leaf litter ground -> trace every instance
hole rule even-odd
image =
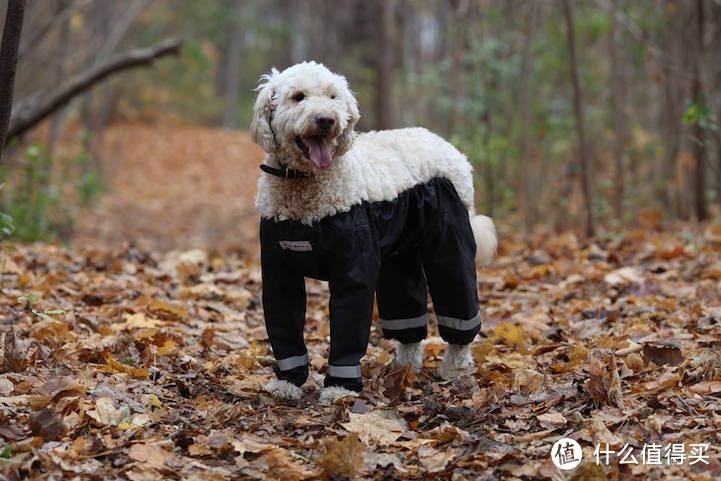
[[[540,236],[529,244],[504,239],[498,259],[478,276],[485,324],[473,350],[477,369],[444,379],[436,373],[445,346],[435,335],[427,341],[424,369],[417,375],[392,363],[393,346],[374,328],[363,368],[367,386],[359,398],[325,408],[317,402],[328,347],[327,290],[322,283],[308,282],[307,338],[313,375],[304,388],[306,396],[298,402],[277,402],[261,389],[272,376],[273,361],[264,331],[260,301],[260,271],[257,262],[235,254],[193,250],[160,254],[135,250],[66,249],[49,245],[17,246],[6,256],[3,279],[0,396],[1,469],[6,477],[141,479],[313,479],[321,477],[377,479],[629,479],[634,474],[650,479],[719,479],[721,360],[718,351],[721,316],[721,230],[709,227],[705,231],[640,229],[592,243],[582,243],[572,234]],[[604,470],[594,466],[593,448],[599,442],[618,451],[627,443],[638,450],[649,443],[709,443],[709,462],[674,466],[628,466],[613,461]],[[573,437],[583,446],[585,460],[573,478],[552,465],[549,448],[560,437]]]

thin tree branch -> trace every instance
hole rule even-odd
[[[134,49],[114,57],[103,65],[93,67],[71,78],[56,90],[45,97],[37,101],[22,102],[17,108],[16,113],[11,119],[6,142],[25,133],[55,111],[67,103],[73,98],[109,76],[122,71],[142,66],[149,66],[158,58],[168,55],[178,55],[182,42],[178,39],[168,39],[150,48]]]

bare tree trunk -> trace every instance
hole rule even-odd
[[[585,131],[585,120],[583,108],[583,100],[581,87],[578,74],[578,68],[576,56],[572,11],[569,0],[563,0],[564,14],[567,26],[568,45],[571,65],[571,72],[574,95],[574,108],[576,119],[576,128],[578,136],[579,161],[581,170],[581,186],[584,199],[586,215],[586,234],[590,237],[595,235],[595,227],[590,183],[589,176],[589,154]]]
[[[679,98],[678,76],[676,72],[678,68],[675,64],[678,57],[678,50],[679,36],[676,32],[679,19],[675,18],[667,27],[664,42],[664,53],[667,59],[666,63],[660,65],[663,73],[664,101],[663,118],[665,143],[664,180],[662,192],[667,209],[677,216],[682,213],[679,180],[676,174],[678,153],[680,148],[680,141],[682,128]]]
[[[241,69],[241,58],[243,50],[243,39],[242,14],[240,6],[236,6],[233,11],[234,17],[230,34],[229,44],[227,50],[227,58],[225,64],[223,86],[223,93],[224,105],[222,125],[224,128],[233,129],[237,129],[238,85]]]
[[[717,140],[717,153],[716,151],[717,159],[716,185],[716,198],[717,202],[721,203],[721,129],[717,133],[716,142]],[[721,118],[721,115],[718,116]]]
[[[623,211],[625,184],[624,176],[625,124],[622,71],[618,58],[617,27],[617,0],[610,0],[610,13],[609,50],[611,77],[611,104],[614,127],[614,150],[615,170],[614,193],[614,209],[617,220],[623,221]]]
[[[69,19],[62,17],[62,13],[66,10],[67,6],[68,0],[58,0],[56,16],[61,18],[61,22],[57,48],[57,54],[55,59],[56,65],[56,85],[60,85],[66,74],[66,61],[68,53],[69,41]],[[64,109],[60,109],[52,118],[47,141],[48,156],[52,157],[55,144],[61,132],[64,119]]]
[[[708,219],[709,215],[706,197],[706,185],[705,178],[706,174],[705,157],[704,133],[703,129],[697,120],[693,126],[692,131],[693,153],[695,162],[694,190],[696,215],[699,222]],[[703,0],[696,0],[696,31],[697,37],[694,64],[691,95],[694,102],[699,103],[704,101],[702,78],[702,74],[704,25],[704,7]]]
[[[524,29],[524,41],[522,55],[521,75],[519,89],[520,93],[519,106],[521,121],[522,136],[521,201],[524,217],[526,234],[532,230],[536,212],[531,183],[533,178],[531,152],[531,126],[530,103],[530,90],[529,79],[531,67],[531,50],[536,9],[536,2],[529,2]]]
[[[378,36],[377,53],[377,82],[376,105],[376,129],[390,129],[393,125],[393,98],[392,94],[394,51],[393,43],[394,39],[394,0],[378,0],[377,6],[381,12],[378,25],[380,31]]]
[[[450,34],[451,38],[451,69],[449,83],[449,87],[451,99],[450,111],[446,125],[446,134],[449,136],[455,132],[457,126],[461,124],[462,120],[460,114],[462,108],[463,88],[462,80],[463,64],[463,57],[466,41],[466,27],[469,5],[469,0],[451,0],[451,6],[453,10],[450,17],[451,30]]]
[[[8,0],[7,8],[0,50],[0,97],[0,165],[2,165],[2,151],[7,138],[8,129],[12,110],[14,85],[18,56],[18,52],[26,3],[26,0]]]

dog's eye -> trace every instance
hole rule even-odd
[[[336,95],[334,94],[333,94],[329,97],[332,99],[336,99]]]
[[[301,102],[305,98],[305,94],[302,92],[297,92],[299,93],[295,93],[292,97],[293,100],[297,102]]]

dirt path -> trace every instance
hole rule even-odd
[[[113,127],[106,133],[104,167],[110,185],[99,206],[78,219],[75,245],[112,246],[132,242],[144,249],[156,250],[183,249],[198,247],[223,249],[235,248],[253,255],[257,249],[257,217],[253,203],[262,152],[244,133],[196,127],[160,127],[144,125],[123,125]]]

